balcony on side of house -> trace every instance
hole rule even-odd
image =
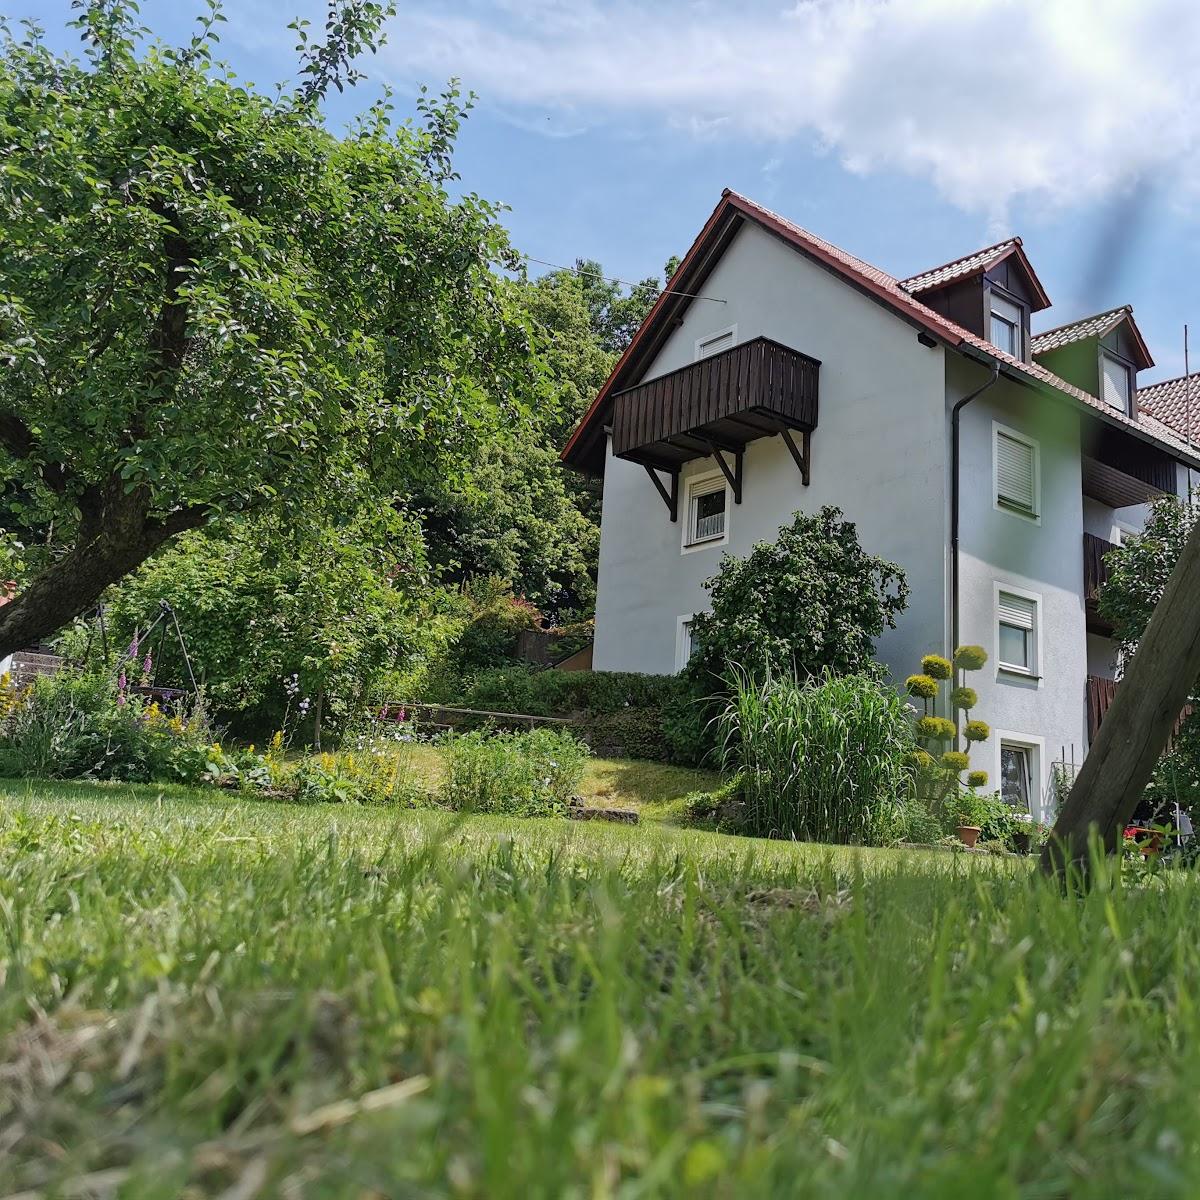
[[[740,456],[748,442],[781,433],[806,476],[809,436],[817,424],[819,361],[771,339],[760,336],[618,393],[614,397],[612,442],[614,455],[655,470],[677,475],[684,462],[724,452]],[[797,450],[791,432],[800,433],[803,450]]]
[[[1109,570],[1104,557],[1116,547],[1115,543],[1088,533],[1083,534],[1083,580],[1087,631],[1108,636],[1112,631],[1112,625],[1098,611],[1098,598],[1100,589],[1108,580]]]
[[[1176,482],[1176,466],[1171,456],[1164,450],[1149,444],[1124,431],[1095,422],[1085,430],[1082,464],[1082,489],[1084,494],[1114,508],[1153,502],[1165,493],[1174,492]]]

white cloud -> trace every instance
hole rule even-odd
[[[1111,193],[1133,180],[1157,177],[1194,197],[1200,194],[1200,75],[1195,68],[1195,47],[1200,44],[1200,7],[1191,0],[802,0],[785,9],[759,0],[656,0],[462,0],[450,11],[445,0],[410,0],[393,26],[383,58],[398,75],[436,81],[455,74],[486,99],[557,127],[568,112],[572,130],[588,122],[657,123],[679,136],[750,138],[769,145],[800,138],[826,148],[854,172],[890,168],[930,179],[951,203],[997,217],[1016,196],[1062,205]]]

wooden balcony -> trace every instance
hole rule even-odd
[[[1119,684],[1117,680],[1089,675],[1086,682],[1087,726],[1089,746],[1093,743],[1105,715],[1112,704]],[[1168,742],[1169,749],[1185,720],[1194,711],[1189,703],[1182,711],[1173,728],[1171,738]]]
[[[644,466],[663,490],[654,472],[663,471],[676,480],[681,466],[692,459],[713,456],[733,481],[735,472],[729,469],[722,454],[732,454],[736,459],[735,500],[740,500],[740,461],[746,444],[757,439],[781,433],[808,483],[810,432],[817,426],[819,361],[770,339],[760,337],[615,394],[613,412],[613,454]],[[793,432],[800,433],[801,448],[797,447]]]
[[[1084,593],[1087,627],[1090,632],[1108,635],[1112,633],[1112,625],[1099,613],[1098,602],[1099,590],[1109,578],[1109,569],[1105,560],[1106,554],[1115,548],[1116,544],[1091,534],[1083,533],[1083,573]]]
[[[1114,699],[1117,686],[1116,680],[1088,675],[1086,683],[1087,726],[1089,745],[1093,743],[1104,716]]]
[[[1174,460],[1166,453],[1122,431],[1107,427],[1085,429],[1082,464],[1082,493],[1115,508],[1151,502],[1163,494],[1176,491],[1176,470]]]

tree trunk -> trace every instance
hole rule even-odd
[[[313,749],[319,752],[321,748],[321,740],[323,713],[324,690],[322,686],[318,688],[314,706],[314,716]]]
[[[148,496],[142,488],[126,494],[118,480],[101,489],[92,489],[82,502],[79,535],[72,549],[42,572],[10,603],[0,608],[0,659],[45,639],[97,604],[104,590],[136,568],[172,535],[202,523],[206,514],[196,509],[181,510],[164,518],[150,517]]]
[[[1132,815],[1200,674],[1200,521],[1194,525],[1142,639],[1057,820],[1040,860],[1043,871],[1063,878],[1068,868],[1076,868],[1086,882],[1089,863],[1089,839],[1093,829],[1110,851],[1117,849],[1120,832]]]

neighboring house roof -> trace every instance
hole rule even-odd
[[[1141,364],[1143,368],[1155,365],[1148,348],[1134,320],[1132,306],[1124,305],[1117,308],[1098,314],[1080,319],[1033,335],[1031,339],[1031,350],[1034,355],[1041,355],[1090,338],[1102,338],[1122,323],[1128,323],[1129,327],[1143,360]]]
[[[902,288],[914,295],[934,290],[952,282],[984,273],[1010,256],[1016,255],[1038,301],[1037,309],[1049,307],[1051,302],[1026,255],[1020,237],[1013,237],[898,282]]]
[[[1190,441],[1200,443],[1200,372],[1198,372],[1138,388],[1137,402],[1140,409],[1144,410],[1143,416],[1169,427],[1175,435],[1188,440],[1190,419]]]
[[[1036,362],[1025,363],[924,305],[895,277],[855,257],[740,194],[726,188],[718,204],[562,451],[562,460],[584,467],[596,450],[611,394],[639,381],[668,334],[667,317],[680,319],[743,220],[749,219],[920,328],[979,361],[998,364],[1003,374],[1049,389],[1092,410],[1108,423],[1122,426],[1176,454],[1195,459],[1186,444],[1164,430],[1158,422],[1141,424],[1064,380]]]

